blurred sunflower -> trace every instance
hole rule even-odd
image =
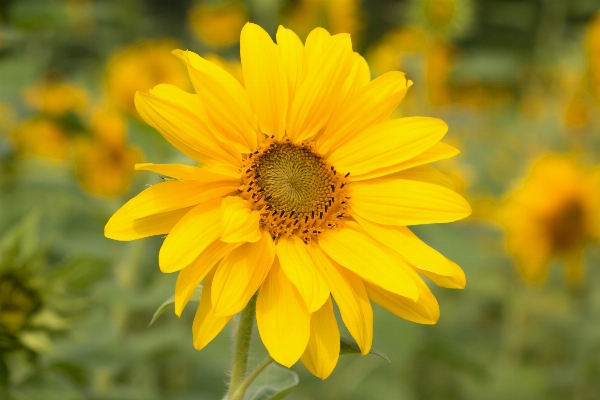
[[[198,38],[207,44],[214,47],[223,47],[230,46],[238,42],[239,38],[238,32],[249,19],[246,9],[241,2],[234,0],[218,4],[202,3],[194,6],[189,10],[188,21],[191,28]]]
[[[282,20],[301,36],[305,36],[316,26],[325,24],[332,33],[350,33],[355,41],[362,27],[360,11],[362,0],[297,0],[289,3],[283,10]]]
[[[582,255],[585,247],[590,241],[597,239],[600,231],[600,170],[585,171],[568,157],[548,156],[536,162],[522,186],[508,197],[500,213],[501,219],[507,230],[507,241],[508,249],[516,259],[522,276],[529,282],[540,282],[546,278],[549,266],[553,258],[560,258],[565,262],[567,279],[574,284],[580,283],[583,277]]]
[[[56,161],[62,161],[66,159],[69,153],[71,142],[69,132],[64,126],[54,119],[48,117],[40,116],[24,122],[22,125],[12,132],[11,137],[16,147],[20,153],[26,153]]]
[[[409,4],[407,13],[411,21],[420,25],[427,31],[435,36],[442,37],[447,40],[459,38],[468,32],[472,26],[473,18],[473,0],[411,0]]]
[[[106,87],[108,98],[113,106],[134,116],[138,116],[133,100],[136,91],[147,91],[159,83],[168,83],[183,89],[188,89],[189,83],[185,68],[170,55],[171,51],[177,44],[168,40],[161,41],[143,41],[135,43],[113,55],[107,64],[106,79]]]
[[[128,189],[133,172],[134,165],[142,160],[142,156],[139,150],[127,146],[126,137],[126,124],[123,118],[115,111],[102,110],[96,114],[92,123],[92,131],[93,137],[82,139],[78,144],[75,156],[75,160],[78,177],[81,184],[85,189],[92,193],[103,196],[115,196],[121,194]]]
[[[209,343],[236,313],[241,312],[257,291],[256,316],[260,337],[274,360],[288,367],[300,359],[314,375],[325,379],[336,365],[341,340],[330,297],[338,304],[343,321],[365,355],[370,350],[374,332],[370,299],[406,320],[429,324],[437,322],[440,307],[419,273],[443,287],[462,288],[465,284],[464,271],[416,237],[407,225],[449,222],[464,218],[471,212],[468,203],[449,187],[448,179],[427,163],[457,155],[457,149],[440,142],[448,127],[439,119],[423,117],[389,119],[412,83],[396,70],[371,81],[367,63],[353,51],[349,34],[331,35],[320,27],[311,32],[304,45],[291,30],[279,27],[276,45],[261,27],[248,23],[241,32],[241,56],[245,87],[223,70],[191,52],[178,50],[173,53],[185,62],[197,94],[189,94],[171,85],[159,85],[148,93],[136,93],[136,104],[141,116],[177,148],[202,164],[204,168],[175,164],[142,164],[135,167],[173,178],[143,191],[117,211],[106,224],[105,236],[118,240],[131,240],[168,233],[158,256],[162,272],[179,272],[175,290],[175,310],[179,316],[198,285],[204,280],[202,297],[193,324],[194,345],[199,350]]]
[[[59,117],[72,112],[80,115],[87,107],[89,100],[87,92],[81,87],[57,80],[52,77],[35,85],[25,90],[25,101],[30,107],[47,115],[55,117]]]

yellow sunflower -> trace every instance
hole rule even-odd
[[[508,197],[501,212],[501,218],[507,230],[507,241],[508,249],[516,258],[521,274],[527,281],[536,282],[543,281],[547,275],[549,265],[553,258],[561,258],[566,266],[566,276],[571,283],[580,283],[583,277],[582,256],[585,245],[600,235],[600,174],[598,170],[586,171],[568,158],[554,155],[545,157],[536,163],[522,186]]]
[[[439,119],[423,117],[388,119],[412,84],[400,71],[389,72],[372,81],[364,58],[353,52],[349,34],[332,35],[319,27],[310,33],[304,45],[291,30],[279,27],[276,45],[261,27],[248,23],[241,32],[241,57],[245,87],[226,72],[188,50],[173,52],[186,64],[196,93],[191,95],[170,85],[159,85],[148,93],[136,93],[135,103],[142,118],[185,154],[199,162],[203,168],[173,164],[142,164],[135,167],[173,178],[146,189],[116,212],[106,225],[105,236],[118,240],[131,240],[168,233],[159,253],[159,266],[163,272],[179,272],[175,290],[175,311],[179,316],[195,289],[204,279],[203,293],[192,328],[195,348],[202,349],[257,292],[256,319],[261,339],[274,360],[288,368],[300,359],[315,376],[327,378],[337,363],[340,339],[331,299],[336,301],[345,324],[365,355],[370,351],[373,333],[372,301],[408,320],[432,325],[439,317],[438,303],[419,274],[444,287],[463,288],[466,276],[458,266],[418,239],[407,226],[454,221],[470,215],[470,205],[450,188],[447,179],[427,163],[457,155],[457,149],[440,142],[448,127]]]

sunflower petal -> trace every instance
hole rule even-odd
[[[335,149],[328,158],[328,162],[333,165],[340,171],[350,171],[353,177],[392,165],[413,158],[430,148],[446,134],[447,126],[443,121],[435,118],[419,117],[409,117],[396,119],[381,123],[364,130],[351,133],[352,136],[343,136],[351,138]]]
[[[345,80],[351,70],[353,54],[349,35],[336,35],[332,37],[322,33],[323,28],[316,28],[307,39],[305,48],[306,76],[296,93],[288,115],[287,134],[295,142],[301,142],[312,137],[325,126],[338,103]]]
[[[222,215],[221,223],[222,227],[221,241],[228,243],[249,242],[254,243],[261,239],[262,235],[259,224],[260,213],[256,210],[252,210],[248,201],[238,196],[229,196],[224,199],[221,205]]]
[[[190,181],[186,182],[176,181],[169,181],[157,184],[145,190],[128,202],[127,214],[134,218],[140,218],[152,215],[171,211],[196,205],[208,200],[223,196],[224,195],[236,191],[239,185],[233,182],[227,182],[201,183]]]
[[[317,244],[312,243],[307,246],[309,253],[315,264],[324,277],[339,308],[341,316],[348,330],[359,346],[363,355],[368,354],[371,348],[373,335],[373,311],[362,279],[361,279],[326,256]]]
[[[288,278],[295,286],[298,291],[305,302],[308,309],[311,312],[318,310],[328,298],[330,293],[327,283],[321,274],[315,267],[306,249],[306,246],[298,236],[292,236],[288,238],[283,237],[279,238],[276,248],[276,253],[279,259],[281,267]]]
[[[160,214],[156,214],[141,218],[132,218],[127,212],[128,206],[134,198],[120,208],[108,221],[104,229],[105,237],[115,240],[124,241],[129,241],[156,235],[166,234],[172,230],[173,228],[193,207],[184,208]]]
[[[313,313],[310,318],[310,337],[306,349],[301,357],[301,361],[312,374],[322,379],[326,379],[331,373],[335,367],[339,358],[340,346],[340,335],[333,309],[331,298],[328,296],[327,300],[320,309]]]
[[[352,271],[364,279],[395,293],[416,301],[418,297],[418,290],[410,275],[406,270],[411,268],[407,265],[403,265],[389,255],[387,249],[369,236],[354,228],[350,222],[346,222],[346,227],[339,230],[329,230],[322,233],[319,238],[319,245],[327,255],[344,267]]]
[[[366,129],[388,119],[404,97],[412,82],[406,80],[404,73],[393,71],[382,75],[372,81],[354,94],[349,94],[345,101],[338,107],[328,123],[324,133],[317,142],[317,148],[322,152],[326,152],[338,150],[342,152],[348,147],[352,147],[356,140],[365,140],[366,134],[360,134]],[[397,127],[395,136],[404,136],[404,127]],[[392,142],[390,148],[394,149],[396,144]]]
[[[240,152],[249,152],[256,149],[259,133],[257,129],[257,123],[245,90],[235,78],[223,69],[211,63],[193,52],[176,51],[175,54],[187,63],[189,73],[196,92],[205,106],[206,112],[215,129],[215,133],[223,142],[233,144]]]
[[[245,88],[257,119],[260,130],[269,136],[274,135],[279,141],[285,134],[285,129],[288,107],[288,81],[279,49],[264,29],[254,23],[248,23],[242,28],[240,43],[241,60],[243,68]]]
[[[181,164],[164,164],[143,163],[135,165],[135,171],[150,171],[165,176],[184,181],[191,181],[203,183],[218,182],[239,182],[240,177],[239,173],[233,176],[226,175],[221,173],[215,172],[209,169],[202,168]]]
[[[460,153],[459,150],[443,142],[438,142],[422,153],[414,157],[404,161],[364,173],[358,176],[352,176],[351,181],[361,181],[389,175],[393,173],[418,166],[453,157]]]
[[[276,37],[278,46],[280,51],[283,64],[287,76],[288,84],[288,107],[292,102],[295,94],[304,77],[304,47],[301,41],[295,33],[291,30],[287,29],[280,25],[277,31]]]
[[[162,271],[177,271],[191,264],[198,256],[202,252],[221,235],[220,223],[221,217],[221,211],[220,207],[222,199],[218,198],[204,202],[195,207],[187,214],[172,229],[162,245],[159,254],[159,265]]]
[[[432,280],[436,285],[447,288],[458,289],[464,289],[466,285],[466,276],[463,270],[455,263],[447,259],[446,260],[452,269],[452,274],[448,276],[444,276],[433,273],[428,271],[420,270],[418,272],[423,275]]]
[[[259,292],[256,307],[256,314],[258,330],[261,338],[271,357],[279,363],[289,368],[301,357],[305,350],[310,336],[310,314],[298,292],[279,266],[279,262],[275,261]]]
[[[452,276],[454,272],[453,268],[445,257],[435,250],[420,240],[409,228],[402,226],[396,226],[382,225],[368,221],[358,216],[354,217],[364,230],[376,240],[381,243],[389,247],[397,252],[412,265],[419,269],[430,272],[436,275]]]
[[[213,283],[212,302],[216,315],[231,315],[241,311],[263,282],[271,267],[275,256],[273,241],[267,231],[263,231],[261,240],[255,243],[246,243],[231,251],[221,262],[217,269]]]
[[[232,251],[238,244],[230,244],[217,240],[207,247],[193,263],[179,271],[176,283],[174,299],[175,301],[175,313],[180,317],[183,310],[193,294],[194,291],[206,276],[215,266],[215,264]]]
[[[212,127],[201,118],[182,105],[154,95],[137,92],[134,99],[137,110],[144,121],[157,130],[175,147],[193,159],[202,163],[211,164],[216,160],[220,163],[230,165],[231,169],[238,168],[241,164],[241,156],[234,154],[229,145],[220,143],[214,135]]]
[[[218,335],[233,316],[218,316],[214,314],[214,310],[211,303],[211,284],[213,279],[214,271],[212,271],[206,278],[202,293],[200,302],[192,325],[193,339],[194,346],[197,350],[201,350],[203,348]]]
[[[402,179],[389,179],[385,177],[359,182],[353,182],[349,187],[349,192],[352,199],[352,208],[353,214],[373,222],[386,225],[397,225],[401,226],[436,223],[451,222],[467,217],[471,212],[471,208],[464,198],[448,188],[429,183]]]
[[[427,324],[434,324],[438,321],[440,313],[438,303],[436,299],[427,287],[420,287],[420,293],[419,298],[416,302],[383,289],[382,288],[367,282],[364,283],[369,297],[373,301],[394,314],[402,318],[416,323]]]

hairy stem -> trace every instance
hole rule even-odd
[[[253,296],[241,314],[235,336],[235,345],[232,369],[229,385],[229,391],[230,395],[229,399],[232,399],[231,394],[234,394],[244,379],[245,378],[248,358],[248,353],[253,326],[256,304],[256,296]]]
[[[231,392],[231,396],[229,400],[243,400],[245,394],[247,389],[252,383],[260,374],[260,373],[274,361],[271,357],[267,357],[262,363],[257,366],[253,372],[249,374],[247,378],[236,388],[235,392]]]

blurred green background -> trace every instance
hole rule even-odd
[[[424,326],[401,320],[375,305],[374,347],[391,358],[391,364],[376,356],[343,355],[332,375],[324,382],[310,375],[300,363],[293,367],[301,381],[287,399],[600,399],[600,253],[593,228],[578,245],[583,275],[577,282],[566,280],[562,260],[549,257],[549,275],[541,285],[524,282],[507,247],[502,210],[515,188],[519,188],[537,158],[556,153],[578,161],[583,171],[598,164],[600,149],[600,0],[247,0],[243,1],[81,0],[1,0],[0,11],[0,399],[220,399],[224,393],[230,358],[230,326],[200,353],[192,347],[193,305],[179,319],[169,311],[148,327],[154,311],[172,294],[176,276],[160,274],[157,263],[160,236],[130,243],[114,242],[103,237],[103,225],[120,205],[159,178],[145,172],[132,173],[135,162],[190,162],[139,119],[132,105],[133,93],[167,81],[191,91],[185,72],[169,51],[176,48],[191,49],[240,76],[238,37],[242,25],[250,19],[274,34],[279,23],[295,30],[303,40],[314,26],[352,34],[354,49],[366,57],[374,77],[391,70],[403,70],[414,84],[397,115],[432,115],[446,120],[451,128],[445,140],[463,151],[456,159],[437,163],[474,207],[473,217],[459,223],[416,227],[418,236],[464,268],[468,282],[464,291],[431,287],[440,302],[441,317],[437,325]],[[251,358],[255,364],[267,354],[255,333]],[[593,209],[591,219],[600,215],[600,209]]]

